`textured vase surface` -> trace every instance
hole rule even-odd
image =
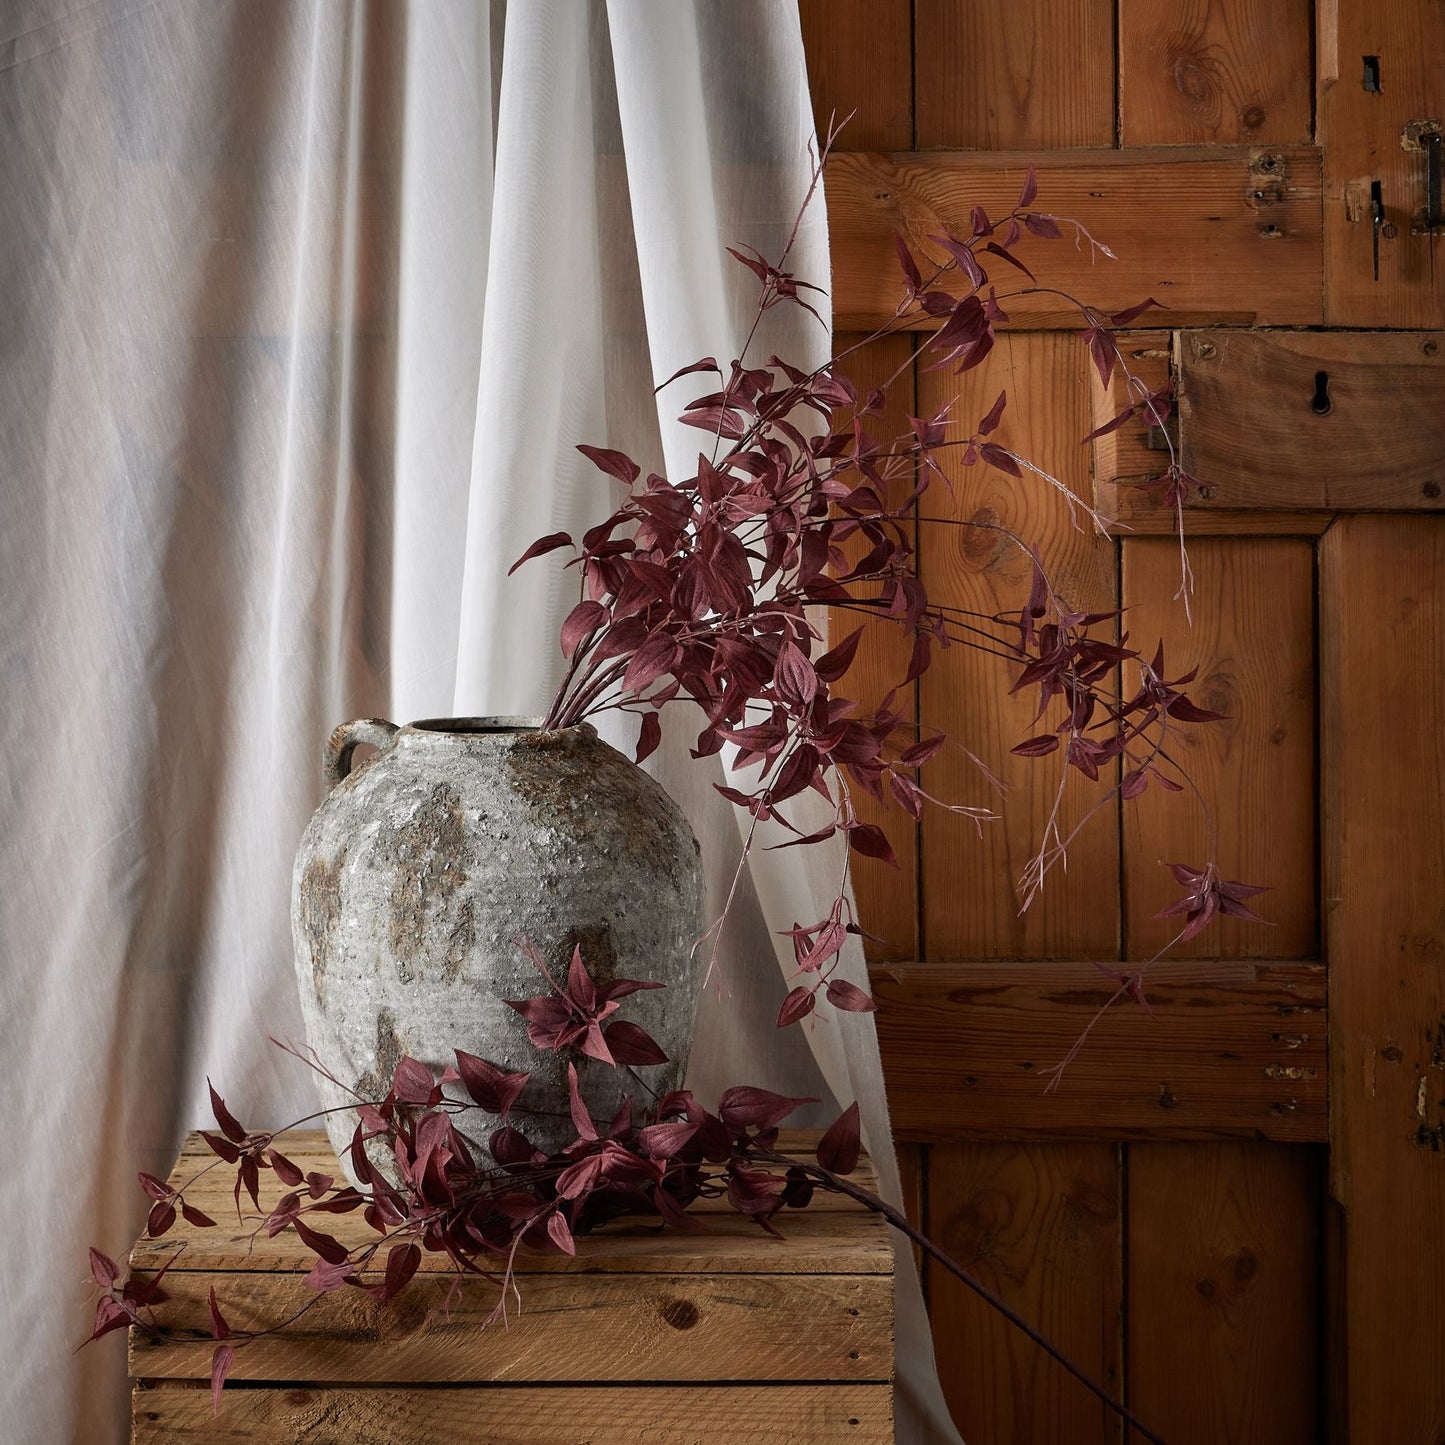
[[[538,1053],[526,1036],[525,1020],[505,1002],[547,993],[549,986],[513,941],[521,934],[533,939],[560,985],[576,944],[598,983],[617,977],[659,981],[667,987],[631,994],[614,1016],[641,1024],[669,1057],[669,1063],[637,1070],[658,1094],[681,1085],[701,977],[691,949],[702,930],[703,884],[697,844],[679,809],[659,785],[584,724],[546,733],[519,719],[448,719],[406,725],[367,720],[339,727],[328,745],[329,793],[304,832],[294,871],[292,918],[296,965],[309,1043],[327,1072],[368,1100],[384,1098],[398,1060],[408,1054],[440,1071],[459,1048],[532,1076],[510,1121],[548,1153],[571,1141],[565,1064],[577,1064],[583,1097],[596,1118],[611,1118],[630,1079],[574,1051]],[[498,1120],[473,1110],[457,1118],[458,1127],[483,1150]],[[356,1120],[342,1112],[328,1117],[330,1142],[344,1160]],[[322,1079],[323,1104],[329,1108],[355,1102],[343,1089]],[[350,771],[351,753],[363,741],[381,748],[373,760]]]

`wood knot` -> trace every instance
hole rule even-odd
[[[1241,1249],[1234,1259],[1233,1266],[1233,1271],[1236,1281],[1244,1283],[1253,1279],[1258,1272],[1258,1261],[1254,1253],[1248,1249]]]
[[[1267,117],[1265,109],[1258,105],[1250,105],[1240,111],[1240,121],[1243,128],[1251,131],[1260,129],[1264,124]],[[1266,168],[1273,169],[1275,164],[1272,157],[1266,159],[1269,163]]]
[[[695,1304],[685,1299],[670,1298],[661,1303],[660,1313],[664,1321],[673,1328],[682,1331],[688,1330],[696,1326],[700,1319],[700,1312]]]

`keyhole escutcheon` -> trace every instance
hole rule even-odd
[[[1310,405],[1315,414],[1322,416],[1330,413],[1333,409],[1333,403],[1329,393],[1329,374],[1324,371],[1317,371],[1314,376],[1314,383],[1315,389]]]

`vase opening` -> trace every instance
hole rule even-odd
[[[498,734],[537,731],[541,727],[542,719],[538,717],[499,716],[425,719],[410,723],[408,727],[417,731],[456,735]]]

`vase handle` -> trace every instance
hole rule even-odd
[[[399,729],[396,724],[380,719],[357,719],[338,726],[327,740],[324,751],[323,772],[328,789],[334,788],[351,773],[353,753],[358,745],[369,744],[383,752],[391,746]]]

